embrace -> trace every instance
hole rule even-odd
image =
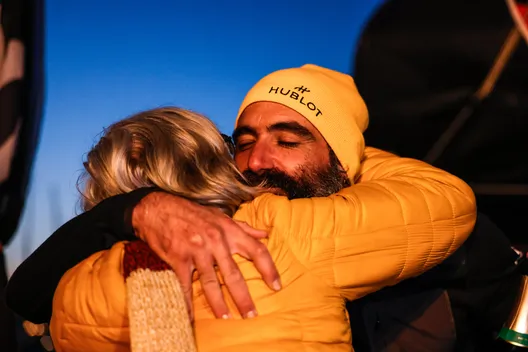
[[[473,192],[464,181],[431,165],[365,146],[363,134],[368,124],[368,110],[350,76],[312,64],[273,72],[256,83],[241,103],[232,139],[221,134],[208,117],[172,106],[141,112],[109,126],[86,157],[82,191],[83,213],[65,224],[44,242],[15,272],[7,287],[7,303],[15,312],[33,323],[49,323],[55,351],[353,351],[355,332],[350,326],[346,303],[420,275],[439,265],[462,245],[473,231],[477,216]]]

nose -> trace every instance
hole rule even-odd
[[[251,151],[249,156],[248,163],[248,169],[256,173],[260,173],[265,170],[273,168],[273,160],[272,151],[267,147],[265,143],[261,142],[256,142]]]

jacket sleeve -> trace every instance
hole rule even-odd
[[[368,148],[357,183],[328,198],[299,199],[290,201],[283,197],[265,195],[255,206],[264,208],[263,227],[274,227],[300,261],[332,286],[339,288],[345,298],[352,300],[422,273],[443,261],[463,243],[472,231],[476,218],[476,204],[473,192],[465,182],[446,172],[414,159],[401,158],[389,153],[374,149]]]
[[[109,248],[118,241],[135,239],[131,223],[131,209],[144,197],[157,189],[153,188],[143,188],[130,193],[108,198],[89,211],[82,214],[72,219],[58,229],[27,258],[15,271],[11,277],[6,288],[6,302],[9,308],[25,319],[35,323],[48,323],[51,315],[53,295],[62,276],[71,268],[94,253]]]

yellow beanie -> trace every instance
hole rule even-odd
[[[236,123],[246,107],[256,102],[276,102],[295,110],[306,118],[318,129],[338,158],[342,166],[346,169],[350,180],[353,181],[360,165],[365,146],[363,134],[368,125],[368,110],[356,87],[353,78],[348,75],[332,70],[310,64],[301,67],[279,70],[268,75],[255,84],[247,94],[239,110]]]

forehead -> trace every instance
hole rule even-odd
[[[258,131],[261,128],[266,128],[271,125],[283,122],[295,122],[307,128],[312,132],[318,135],[318,131],[315,128],[303,115],[292,109],[278,103],[270,102],[257,102],[248,106],[241,115],[237,124],[237,128],[242,127],[250,127]]]

